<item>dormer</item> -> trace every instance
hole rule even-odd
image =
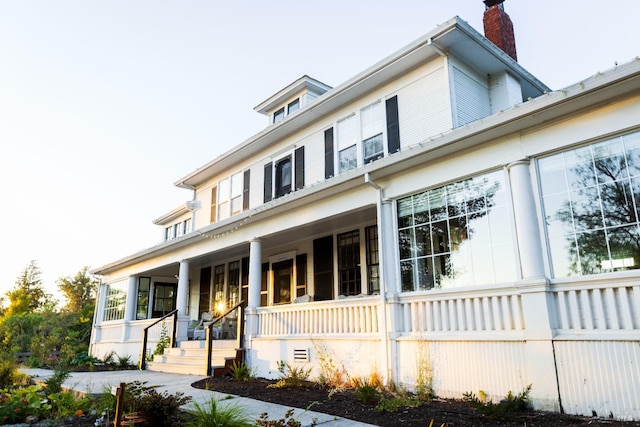
[[[313,101],[315,99],[331,89],[331,87],[306,75],[300,78],[275,94],[255,107],[254,110],[269,117],[269,125],[277,123]]]

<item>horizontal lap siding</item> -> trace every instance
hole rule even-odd
[[[455,103],[456,119],[454,122],[456,126],[462,126],[466,124],[491,115],[491,110],[489,94],[489,90],[486,82],[463,71],[459,68],[453,65],[452,70],[452,75],[454,80],[453,85],[455,93]]]
[[[445,67],[441,67],[397,91],[398,101],[401,150],[448,131],[452,128],[449,98],[449,92],[446,85]]]

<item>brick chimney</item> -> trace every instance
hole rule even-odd
[[[485,37],[487,38],[515,60],[517,61],[517,57],[513,24],[508,14],[504,11],[503,0],[483,0],[486,6],[483,18]]]

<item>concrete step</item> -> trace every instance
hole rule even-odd
[[[159,372],[199,375],[205,375],[206,354],[205,341],[184,341],[179,344],[179,347],[165,349],[164,354],[154,356],[153,361],[148,363],[148,369],[152,371]],[[228,367],[236,357],[237,351],[235,347],[236,340],[217,340],[212,342],[212,358],[211,360],[212,372],[223,372],[228,371]]]

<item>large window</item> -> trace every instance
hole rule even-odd
[[[368,288],[368,294],[376,294],[380,292],[379,261],[378,232],[377,224],[373,226],[370,226],[365,229],[366,243],[366,253]]]
[[[546,228],[554,277],[564,277],[640,268],[640,235],[638,217],[638,205],[640,201],[640,131],[540,159],[538,163]]]
[[[126,296],[127,282],[125,281],[118,282],[106,285],[106,300],[104,306],[103,321],[119,320],[124,319],[126,302]]]
[[[510,213],[507,203],[503,171],[497,171],[416,194],[398,201],[399,248],[403,291],[409,291],[466,286],[510,281],[516,279],[515,258]]]
[[[218,183],[217,190],[212,192],[212,198],[217,195],[218,200],[217,205],[218,215],[217,213],[218,220],[223,220],[241,212],[247,204],[243,200],[243,194],[249,191],[245,187],[249,184],[245,182],[245,173],[240,172],[233,175],[229,178],[223,179]],[[213,213],[217,206],[212,202],[212,218],[214,217]]]
[[[240,293],[240,261],[235,261],[230,263],[229,264],[228,289],[228,296],[227,301],[228,305],[227,309],[232,307],[239,303]]]

